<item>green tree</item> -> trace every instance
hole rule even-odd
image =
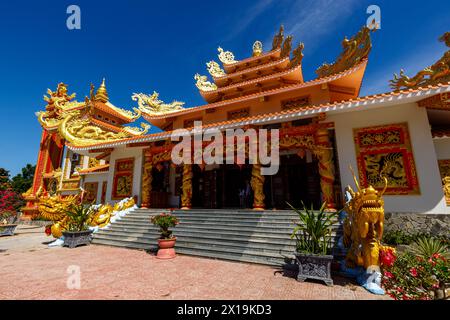
[[[27,191],[32,185],[36,166],[29,164],[28,164],[20,170],[23,171],[12,178],[12,187],[14,191],[20,194],[21,194]]]
[[[10,172],[7,170],[3,168],[0,168],[0,190],[3,191],[8,189],[11,187],[10,180]]]

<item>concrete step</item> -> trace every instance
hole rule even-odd
[[[271,254],[277,254],[280,252],[286,253],[295,250],[295,244],[286,244],[262,243],[253,241],[249,239],[242,240],[214,239],[210,239],[198,237],[193,237],[177,236],[177,240],[176,244],[177,248],[181,247],[184,248],[199,249],[206,248],[225,249],[227,248],[239,250],[248,250],[261,252],[265,252]],[[148,243],[151,245],[157,245],[158,235],[152,236],[143,236],[145,235],[136,236],[112,234],[98,234],[95,238],[109,240],[120,240],[126,242],[133,242]]]
[[[177,238],[176,249],[178,253],[212,258],[281,266],[287,260],[292,259],[295,248],[295,240],[289,238],[295,225],[292,221],[298,219],[296,214],[291,211],[269,211],[206,209],[195,209],[190,211],[174,210],[172,213],[179,218],[180,222],[173,230]],[[160,209],[136,209],[115,222],[107,229],[100,230],[94,234],[93,243],[145,250],[157,250],[158,228],[150,223],[150,217],[156,214],[169,211]],[[342,232],[342,228],[337,224],[332,229],[332,242],[335,242]]]
[[[215,247],[193,246],[185,247],[182,243],[180,244],[177,240],[176,247],[176,253],[183,254],[228,260],[255,263],[269,265],[280,266],[285,263],[285,259],[289,260],[294,258],[290,253],[273,253],[261,252],[245,249],[247,250],[236,249],[225,247]],[[152,251],[157,249],[157,245],[144,242],[136,241],[131,242],[114,239],[94,239],[93,244],[108,245],[145,250],[150,250]]]

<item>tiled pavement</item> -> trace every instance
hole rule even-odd
[[[62,248],[48,248],[46,244],[50,239],[45,236],[41,227],[20,226],[15,236],[0,238],[0,264],[3,278],[9,281],[0,281],[0,299],[222,299],[388,299],[388,296],[376,296],[342,278],[334,277],[334,287],[328,287],[320,283],[311,282],[299,283],[295,279],[284,276],[275,269],[266,266],[222,261],[178,255],[174,260],[158,260],[152,255],[142,251],[92,245],[74,249]],[[81,289],[68,289],[68,266],[80,266]]]

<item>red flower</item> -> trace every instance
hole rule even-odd
[[[413,277],[417,277],[418,273],[416,269],[416,267],[415,269],[414,267],[410,269],[410,273]]]
[[[381,250],[380,253],[380,261],[382,266],[390,267],[393,266],[393,265],[395,261],[395,256],[391,250]]]
[[[387,271],[385,271],[384,274],[384,276],[390,279],[394,278],[393,274],[391,272]]]

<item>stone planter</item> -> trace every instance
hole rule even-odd
[[[5,225],[0,225],[0,236],[10,236],[14,235],[14,232],[17,226],[17,224],[3,224]]]
[[[170,259],[175,258],[176,255],[174,247],[176,242],[176,238],[173,238],[169,239],[158,239],[159,250],[158,250],[156,258],[161,259]]]
[[[62,233],[64,237],[64,242],[63,246],[66,246],[70,248],[74,248],[81,245],[88,245],[91,241],[91,237],[92,231],[90,230],[85,230],[87,231],[72,232],[66,231],[62,232]]]
[[[446,283],[439,286],[441,287],[436,289],[432,292],[432,296],[433,296],[435,300],[446,300],[450,299],[450,283]]]
[[[302,282],[308,279],[313,279],[320,280],[324,281],[326,285],[331,286],[333,285],[333,281],[331,277],[331,264],[333,260],[333,255],[317,255],[300,253],[296,253],[296,259],[298,266],[299,271],[298,273],[297,280]]]

